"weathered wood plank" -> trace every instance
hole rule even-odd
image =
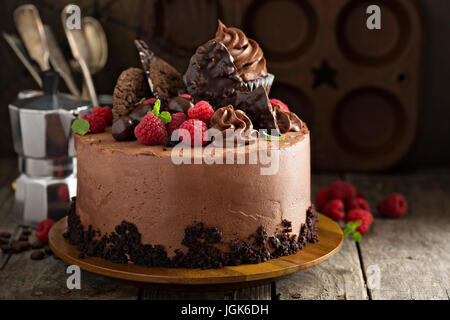
[[[114,280],[86,272],[81,271],[81,290],[67,290],[66,282],[69,275],[66,274],[67,264],[60,260],[50,257],[40,261],[34,261],[30,259],[31,250],[17,255],[12,255],[5,266],[0,272],[0,299],[138,299],[138,289],[129,285],[125,285]],[[11,187],[11,183],[17,175],[16,162],[2,159],[0,163],[0,180],[4,186],[0,190],[0,231],[13,232],[16,226],[12,210],[14,202],[14,193]],[[36,239],[32,235],[30,243]],[[4,261],[4,256],[0,261]]]
[[[380,287],[369,289],[373,299],[450,299],[450,168],[443,168],[408,174],[380,175],[348,175],[348,180],[365,192],[374,212],[375,220],[370,231],[364,236],[360,245],[362,258],[365,269],[374,266],[379,268],[381,277]],[[409,204],[409,210],[403,218],[396,220],[381,218],[376,212],[376,204],[390,194],[396,192],[401,192],[405,196]],[[369,287],[374,273],[370,272],[368,281]]]
[[[367,292],[360,264],[357,248],[353,241],[346,239],[340,252],[324,263],[309,269],[296,273],[278,281],[276,285],[276,291],[282,300],[303,299],[325,299],[329,300],[334,299],[368,299]],[[312,195],[313,199],[319,189],[328,187],[332,181],[339,180],[339,176],[330,174],[321,174],[312,176]]]

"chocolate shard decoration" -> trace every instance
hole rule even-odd
[[[231,102],[235,100],[236,92],[240,90],[245,90],[245,85],[242,79],[238,74],[231,55],[225,46],[221,43],[215,40],[211,40],[198,48],[196,52],[191,59],[184,78],[188,93],[193,97],[195,102],[203,100],[208,101],[216,111],[220,107],[228,106]]]
[[[307,128],[305,124],[295,113],[288,111],[283,110],[279,105],[273,106],[277,126],[280,133],[284,134],[288,132],[298,132],[306,130],[307,132]]]
[[[148,81],[150,89],[155,97],[167,102],[171,98],[187,92],[183,82],[181,74],[173,67],[165,61],[157,56],[149,48],[146,42],[142,40],[135,40],[135,45],[139,53],[140,59]]]
[[[241,92],[243,91],[237,93],[236,100],[234,105],[236,109],[244,111],[246,115],[250,118],[255,129],[259,130],[266,129],[269,134],[273,134],[272,130],[276,130],[277,133],[279,133],[278,128],[276,124],[274,113],[272,111],[272,107],[266,91],[263,87],[259,87],[253,91],[249,92]]]

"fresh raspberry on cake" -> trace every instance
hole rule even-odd
[[[329,199],[329,196],[328,189],[324,188],[317,192],[315,199],[315,204],[317,208],[321,213]]]
[[[377,205],[377,209],[380,214],[384,217],[389,218],[399,218],[403,216],[406,212],[408,208],[407,202],[403,195],[399,194],[392,194],[384,200]]]
[[[136,127],[134,132],[136,137],[142,144],[149,145],[153,145],[162,144],[168,136],[166,128],[162,121],[156,116],[152,113],[148,113],[141,121]]]
[[[105,120],[106,124],[107,125],[111,125],[113,120],[113,114],[111,108],[106,106],[107,107],[103,107],[97,106],[93,108],[92,115],[94,115],[96,117],[101,117]]]
[[[87,120],[89,123],[89,131],[92,133],[99,133],[104,132],[105,129],[107,125],[105,120],[103,117],[92,115],[94,114],[86,114],[82,116],[82,119]]]
[[[174,131],[179,128],[182,123],[190,119],[183,113],[181,112],[178,113],[172,114],[172,119],[170,123],[166,124],[166,128],[169,136],[170,137],[173,132]]]
[[[338,221],[344,218],[345,214],[344,209],[344,204],[342,200],[338,199],[335,199],[328,202],[327,203],[324,208],[323,211],[324,214],[329,217],[336,221]]]
[[[282,110],[286,111],[290,111],[288,106],[283,102],[277,99],[270,99],[270,102],[272,106],[278,105],[280,106]]]
[[[204,101],[200,101],[192,108],[188,109],[188,114],[191,119],[195,119],[203,121],[205,124],[209,124],[210,121],[215,112],[211,105],[208,102]]]
[[[208,142],[206,132],[208,129],[207,125],[202,121],[194,119],[190,119],[190,120],[183,122],[180,127],[179,126],[180,131],[179,135],[181,140],[185,142],[194,146],[199,146],[204,145]]]
[[[361,198],[354,198],[347,201],[346,202],[346,208],[347,210],[358,209],[362,209],[370,212],[370,206],[368,202],[365,199]]]
[[[347,182],[343,181],[335,181],[330,185],[329,190],[329,199],[340,199],[344,201],[347,201],[351,199],[356,197],[357,191],[355,187],[351,184]]]
[[[43,243],[48,243],[48,234],[50,230],[54,224],[54,221],[50,219],[46,219],[46,220],[41,221],[37,227],[35,234],[36,238]]]
[[[373,222],[373,218],[372,214],[368,211],[361,209],[353,209],[348,212],[345,217],[345,222],[362,220],[360,225],[357,229],[361,234],[365,234],[368,230],[370,226]]]

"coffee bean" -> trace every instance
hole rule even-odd
[[[10,252],[11,251],[11,247],[10,246],[5,244],[6,245],[1,245],[0,247],[3,253],[6,254]]]
[[[0,238],[7,238],[9,239],[11,237],[11,233],[7,232],[0,232]]]
[[[23,233],[19,236],[18,240],[21,241],[28,241],[28,236]]]
[[[31,244],[31,248],[34,249],[40,249],[44,248],[44,243],[40,242],[42,241],[37,240]]]
[[[34,250],[30,256],[31,259],[34,260],[41,260],[45,257],[45,253],[41,250],[36,250],[35,252]]]
[[[0,244],[8,244],[9,243],[9,239],[7,238],[0,237]]]
[[[28,249],[30,245],[28,241],[13,241],[11,245],[11,249],[13,253],[20,253],[27,250]]]
[[[23,234],[27,236],[31,235],[32,231],[33,230],[29,227],[24,227],[22,230],[22,234]]]

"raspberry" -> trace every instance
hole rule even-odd
[[[204,145],[208,142],[206,133],[207,129],[207,125],[202,121],[194,119],[192,119],[182,123],[179,129],[185,129],[180,131],[180,139],[186,143],[197,146]]]
[[[365,234],[368,230],[373,221],[373,217],[371,213],[368,211],[361,209],[354,209],[349,211],[345,217],[345,222],[361,220],[361,224],[357,229],[361,234]]]
[[[86,114],[82,116],[82,119],[86,120],[89,122],[90,126],[89,131],[92,133],[99,133],[104,131],[106,127],[106,122],[104,118],[102,117],[96,116],[92,114]]]
[[[101,107],[97,106],[93,108],[92,115],[96,117],[101,117],[105,119],[106,125],[111,125],[113,120],[113,115],[112,111],[110,107]]]
[[[151,145],[162,144],[168,135],[166,128],[161,120],[152,113],[148,113],[141,121],[136,127],[134,132],[137,139],[143,144],[147,145]]]
[[[192,97],[188,94],[182,94],[179,96],[188,100],[193,101]]]
[[[346,203],[346,208],[347,210],[358,209],[362,209],[370,212],[370,206],[366,200],[362,198],[355,198],[348,200]]]
[[[142,102],[143,105],[149,104],[153,104],[152,105],[156,102],[156,98],[151,98],[149,99],[148,99]]]
[[[356,196],[357,198],[361,198],[366,199],[366,197],[364,193],[362,191],[358,190],[357,191]]]
[[[188,118],[184,113],[180,112],[178,113],[172,114],[172,120],[170,123],[166,124],[166,128],[169,136],[170,137],[173,132],[174,131],[179,128],[182,123],[188,120]]]
[[[35,234],[36,238],[43,243],[48,243],[48,234],[51,228],[54,224],[54,221],[50,219],[46,219],[46,220],[41,221],[37,227]]]
[[[321,213],[329,199],[328,195],[329,197],[328,189],[324,188],[320,190],[319,190],[317,194],[316,193],[315,202],[316,206]]]
[[[272,106],[278,105],[280,106],[282,110],[286,111],[290,111],[288,106],[284,103],[281,101],[277,99],[270,99],[270,102]]]
[[[384,217],[389,218],[399,218],[403,216],[406,212],[408,208],[407,202],[403,195],[399,194],[392,194],[384,200],[377,205],[377,209],[380,214]]]
[[[357,191],[355,187],[349,183],[344,181],[335,181],[330,185],[329,190],[329,199],[340,199],[344,201],[347,201],[356,197]]]
[[[323,210],[323,213],[327,216],[331,218],[336,221],[338,221],[344,218],[345,213],[344,212],[344,204],[342,200],[338,199],[334,199],[326,203],[326,204]]]
[[[188,114],[191,119],[195,119],[200,120],[207,124],[209,124],[209,123],[211,119],[214,114],[214,110],[210,104],[208,102],[204,101],[200,101],[192,108],[188,109]]]

